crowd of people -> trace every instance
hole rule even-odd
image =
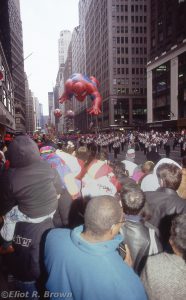
[[[46,135],[19,135],[5,143],[2,140],[0,152],[0,270],[0,290],[9,292],[14,288],[14,293],[8,294],[9,298],[34,299],[40,298],[86,300],[96,299],[159,300],[181,300],[186,298],[186,158],[186,145],[185,132],[161,133],[153,131],[145,132],[114,132],[71,136],[52,139]],[[181,165],[170,158],[171,147],[180,146]],[[144,162],[140,164],[135,163],[136,151],[144,151]],[[166,157],[162,158],[158,151],[162,146],[165,150]],[[14,278],[13,288],[9,281],[10,275]],[[123,160],[117,160],[119,152],[123,155]]]

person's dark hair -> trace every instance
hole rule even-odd
[[[151,161],[147,161],[143,163],[141,168],[142,172],[146,173],[144,174],[148,174],[152,173],[152,172],[154,168],[154,163]]]
[[[172,189],[176,191],[178,188],[181,182],[182,176],[182,172],[180,168],[174,164],[164,163],[160,165],[159,165],[156,171],[157,177],[163,181],[163,185],[164,187]]]
[[[62,142],[58,142],[57,145],[58,149],[61,150],[62,150],[63,146],[63,143]]]
[[[76,157],[81,160],[86,161],[88,160],[90,156],[90,152],[89,152],[87,147],[85,146],[80,146],[76,151]]]
[[[113,168],[113,172],[116,176],[118,178],[129,176],[129,174],[125,167],[125,164],[119,161],[115,161],[114,163],[111,163],[111,167]]]
[[[2,140],[0,143],[0,151],[3,151],[4,146],[5,148],[5,144]]]
[[[90,143],[90,148],[89,149],[92,157],[95,157],[97,152],[97,146],[96,145],[92,143],[91,145]]]
[[[140,213],[145,204],[145,195],[141,189],[137,187],[133,187],[127,189],[123,188],[120,193],[121,199],[122,204],[124,213],[128,215],[136,215]]]
[[[104,235],[111,228],[113,224],[117,224],[121,219],[122,214],[122,210],[118,200],[115,198],[111,196],[97,196],[99,197],[92,198],[88,203],[85,212],[84,219],[85,231],[90,231],[91,235],[99,237]]]
[[[171,234],[170,239],[178,250],[182,255],[182,256],[186,263],[186,213],[175,217],[172,222],[171,230]]]
[[[185,155],[182,159],[182,167],[185,168],[186,168],[186,157]]]
[[[151,148],[151,152],[156,152],[156,146],[152,145]]]
[[[103,150],[102,150],[98,153],[96,153],[95,158],[102,161],[108,160],[108,153],[105,149]]]

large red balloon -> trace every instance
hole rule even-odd
[[[65,82],[65,86],[64,91],[62,95],[59,100],[60,103],[64,103],[67,100],[72,98],[72,96],[75,96],[78,101],[82,102],[85,100],[86,96],[90,97],[92,101],[92,107],[87,110],[89,114],[97,115],[101,114],[101,108],[102,98],[98,90],[99,83],[97,79],[91,75],[90,79],[88,76],[82,74],[76,73],[75,73]]]
[[[55,109],[54,112],[54,116],[58,118],[60,118],[62,115],[62,111],[59,109]]]
[[[69,118],[73,118],[75,115],[74,111],[70,110],[68,110],[66,114],[67,117]]]

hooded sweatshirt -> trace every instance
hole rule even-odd
[[[56,170],[51,168],[46,162],[41,160],[39,150],[35,142],[27,136],[17,136],[11,143],[8,150],[8,155],[10,163],[10,167],[9,170],[5,171],[1,179],[1,192],[0,213],[4,214],[12,208],[13,206],[18,205],[19,210],[30,218],[38,218],[49,214],[56,210],[58,204],[57,197],[61,190],[61,185],[59,176]]]
[[[124,299],[131,300],[146,300],[147,298],[143,287],[138,277],[130,267],[124,262],[122,258],[116,250],[123,237],[119,235],[111,240],[94,243],[84,240],[81,235],[84,226],[80,226],[71,231],[68,229],[57,229],[51,230],[47,236],[45,246],[45,257],[44,257],[46,269],[48,273],[48,278],[46,284],[47,291],[45,291],[45,296],[49,295],[52,300],[56,297],[59,299],[88,300],[120,300]]]

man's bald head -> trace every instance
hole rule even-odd
[[[117,224],[121,220],[122,214],[122,209],[117,199],[111,196],[101,196],[91,199],[87,205],[84,218],[85,230],[91,232],[92,235],[97,236],[101,236],[108,232],[111,228],[113,224]]]

